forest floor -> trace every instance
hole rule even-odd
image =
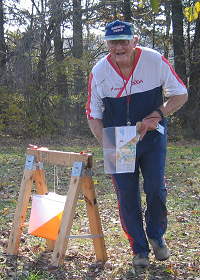
[[[52,271],[49,266],[51,259],[52,252],[47,249],[45,239],[28,234],[26,225],[23,230],[17,256],[7,256],[6,251],[23,175],[27,145],[30,141],[14,140],[4,137],[0,141],[0,213],[0,279],[53,279],[57,280],[66,279],[91,280],[95,279],[122,280],[130,279],[151,280],[161,279],[166,280],[200,280],[200,241],[199,237],[200,225],[200,141],[186,142],[168,142],[168,150],[166,168],[166,182],[168,190],[167,206],[168,210],[168,227],[165,237],[171,251],[171,256],[167,261],[161,262],[157,261],[151,252],[150,257],[150,265],[146,268],[132,267],[132,254],[129,243],[121,227],[118,211],[116,195],[110,175],[104,174],[103,163],[103,152],[94,138],[87,139],[79,138],[69,140],[65,139],[43,140],[31,140],[31,144],[47,147],[54,150],[79,152],[90,150],[93,154],[93,178],[97,200],[105,241],[108,260],[104,263],[96,261],[92,239],[70,239],[66,252],[63,265]],[[66,195],[71,175],[71,168],[64,166],[56,166],[56,179],[55,174],[55,166],[44,163],[47,185],[50,192],[55,190],[57,194]],[[91,234],[83,194],[80,192],[73,222],[71,234]],[[141,192],[143,212],[146,206],[145,197],[142,187],[142,177],[141,180]],[[27,216],[27,222],[30,214],[31,202],[30,198],[29,212]],[[31,192],[35,194],[35,187]]]

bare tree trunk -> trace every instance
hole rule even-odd
[[[169,50],[170,42],[169,35],[171,23],[170,12],[170,4],[168,0],[165,0],[165,8],[166,24],[166,31],[164,41],[164,55],[167,60],[169,55]]]
[[[185,52],[185,48],[183,32],[183,16],[182,1],[180,0],[173,0],[171,1],[172,5],[172,14],[173,34],[173,39],[174,55],[175,65],[175,69],[180,78],[182,79],[185,84],[186,82],[186,65]]]
[[[2,0],[0,0],[0,84],[2,84],[3,75],[5,78],[6,64],[6,46],[4,34],[4,19],[3,8],[3,4]]]
[[[82,21],[81,4],[81,0],[73,0],[73,52],[74,58],[78,59],[82,59],[81,58],[83,54],[83,44],[82,25]],[[74,78],[74,85],[75,95],[79,95],[80,96],[84,94],[85,85],[84,84],[84,77],[83,72],[79,66],[78,64],[77,67]],[[76,106],[76,112],[78,113],[78,117],[77,119],[79,124],[82,117],[82,105],[81,98],[78,99],[80,100]]]
[[[65,74],[65,69],[63,47],[63,42],[61,37],[60,26],[56,29],[56,33],[54,39],[55,57],[57,72],[57,83],[56,87],[58,95],[61,98],[60,101],[58,113],[58,118],[62,120],[63,120],[65,127],[67,127],[67,123],[68,118],[67,114],[69,114],[69,103],[68,98],[69,96],[67,82],[67,78]]]
[[[63,13],[62,8],[63,0],[52,0],[48,3],[50,3],[51,11],[51,17],[49,21],[49,25],[47,29],[46,30],[46,35],[43,42],[41,47],[41,51],[39,61],[37,66],[37,70],[35,74],[36,89],[38,89],[42,86],[43,88],[46,84],[47,79],[46,74],[46,60],[50,50],[51,50],[51,43],[52,39],[56,36],[56,32],[60,27],[60,25],[63,19]]]
[[[81,0],[73,0],[73,52],[74,58],[78,58],[79,60],[82,56],[83,52],[83,44],[82,25],[82,21],[81,4]]]
[[[187,127],[188,127],[193,130],[198,137],[200,136],[200,117],[199,119],[200,111],[200,14],[199,17],[196,22],[195,34],[191,49],[191,63],[189,75],[189,99],[187,103],[186,104],[184,112],[185,112],[187,121],[186,123]]]
[[[131,22],[132,20],[131,16],[132,18],[132,13],[131,9],[130,0],[124,0],[124,20],[128,22]]]

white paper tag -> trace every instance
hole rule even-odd
[[[164,135],[164,127],[160,124],[158,124],[156,128],[157,131]]]

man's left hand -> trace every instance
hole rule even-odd
[[[158,124],[162,119],[158,112],[156,111],[154,111],[154,112],[150,114],[150,115],[143,119],[140,127],[138,130],[138,131],[140,135],[140,136],[139,140],[141,141],[145,135],[147,131],[152,131],[156,129]]]

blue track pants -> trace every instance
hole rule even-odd
[[[152,239],[156,239],[162,237],[166,230],[167,226],[167,218],[166,199],[167,193],[164,176],[165,169],[166,149],[166,135],[163,135],[157,131],[148,132],[143,139],[137,144],[136,159],[136,167],[134,173],[113,174],[113,180],[118,200],[119,211],[121,220],[122,226],[130,242],[134,254],[141,252],[150,252],[146,236]],[[143,225],[143,217],[139,181],[139,175],[140,169],[144,180],[143,188],[146,195],[146,210],[145,212],[146,234]]]

